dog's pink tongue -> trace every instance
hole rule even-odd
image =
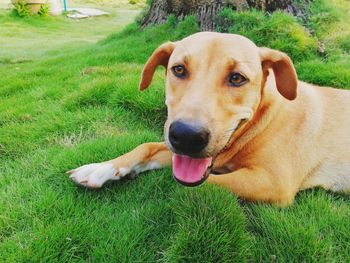
[[[211,164],[212,158],[195,159],[188,156],[174,154],[173,157],[173,172],[175,177],[181,181],[188,183],[194,183],[200,181],[203,177],[204,176],[207,169],[210,165]]]

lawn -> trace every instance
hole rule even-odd
[[[226,191],[207,184],[196,188],[185,188],[172,180],[171,169],[148,172],[133,179],[109,184],[101,190],[93,191],[75,186],[64,172],[87,163],[107,160],[129,151],[142,142],[162,140],[162,127],[166,114],[164,103],[164,71],[158,70],[151,88],[141,94],[137,88],[142,66],[154,49],[163,41],[179,39],[199,30],[192,16],[179,23],[171,17],[167,24],[149,28],[142,32],[133,21],[136,12],[121,13],[116,9],[112,16],[94,20],[72,21],[62,18],[34,18],[20,19],[8,11],[0,11],[0,125],[0,262],[64,262],[68,261],[113,262],[350,262],[350,200],[348,196],[335,194],[318,189],[301,192],[292,206],[283,209],[266,204],[245,203]],[[345,0],[314,0],[310,7],[307,21],[301,22],[281,12],[268,16],[256,11],[235,14],[226,10],[221,14],[223,23],[218,29],[246,35],[259,44],[283,50],[293,58],[300,79],[317,84],[345,88],[350,88],[350,3]],[[324,53],[319,50],[320,42],[325,45]]]

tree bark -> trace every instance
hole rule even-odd
[[[187,15],[195,15],[201,31],[211,31],[215,30],[215,18],[222,9],[227,7],[237,11],[244,11],[253,8],[267,12],[272,12],[278,10],[282,10],[299,17],[304,18],[307,5],[310,0],[153,0],[149,10],[142,21],[141,26],[143,28],[151,24],[161,24],[166,22],[169,15],[173,14],[180,20]]]

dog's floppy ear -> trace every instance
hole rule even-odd
[[[297,87],[298,83],[297,76],[295,69],[291,60],[285,53],[275,50],[270,49],[268,48],[262,47],[259,51],[263,69],[266,68],[271,68],[274,72],[276,84],[277,88],[281,95],[283,95],[286,99],[290,100],[294,100],[297,95]]]
[[[155,71],[158,65],[163,65],[166,69],[168,64],[169,58],[173,51],[175,47],[175,43],[171,42],[168,42],[163,44],[156,49],[148,60],[145,65],[141,76],[141,80],[139,86],[139,88],[141,91],[147,88],[150,84],[152,80]]]

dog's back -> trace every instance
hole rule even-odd
[[[333,191],[350,193],[350,91],[324,87],[320,87],[300,82],[300,93],[299,97],[306,97],[300,102],[308,103],[305,110],[308,112],[308,118],[312,121],[308,122],[309,127],[305,130],[310,134],[306,137],[310,142],[310,148],[306,148],[305,156],[309,156],[312,160],[313,165],[306,179],[302,185],[302,188],[308,188],[316,186],[320,186]]]

